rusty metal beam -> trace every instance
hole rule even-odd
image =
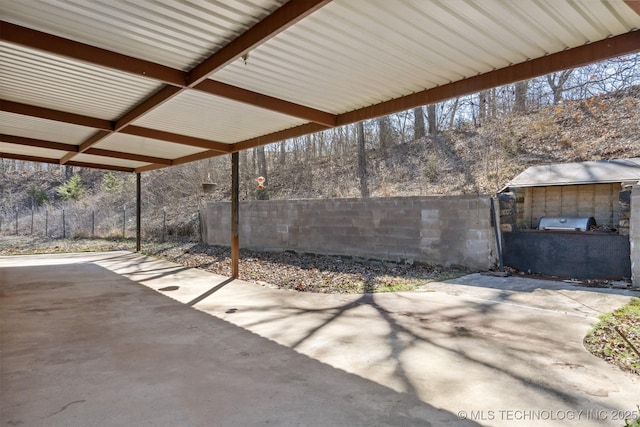
[[[59,160],[54,158],[50,158],[34,156],[0,152],[0,157],[3,158],[17,160],[32,162],[45,163],[58,164]]]
[[[42,163],[59,164],[59,159],[24,155],[0,152],[0,158],[4,158],[25,161]],[[67,165],[81,167],[108,170],[128,172],[134,172],[133,168],[124,167],[109,165],[98,164],[79,162],[72,161],[67,163]]]
[[[4,100],[0,101],[0,110],[7,112],[34,117],[88,127],[104,130],[113,130],[113,125],[111,121],[92,117],[45,108]]]
[[[114,129],[115,131],[119,131],[123,128],[131,123],[174,97],[179,94],[182,90],[178,88],[170,86],[165,86],[140,103],[122,116],[122,117],[115,122]]]
[[[214,95],[222,97],[276,112],[332,127],[336,125],[337,119],[336,115],[301,105],[234,86],[213,80],[207,79],[195,86],[195,89]]]
[[[120,133],[161,140],[178,144],[186,145],[203,148],[214,151],[218,153],[227,154],[231,153],[231,145],[216,141],[179,134],[131,125],[122,129]]]
[[[487,89],[524,80],[562,70],[581,66],[611,58],[640,51],[640,30],[628,33],[528,61],[423,91],[345,113],[338,116],[337,125],[340,126],[391,114],[412,108],[478,92]]]
[[[302,125],[254,138],[253,138],[232,144],[231,149],[232,152],[236,152],[275,142],[319,132],[328,129],[325,126],[314,123],[308,123]]]
[[[237,279],[239,275],[239,253],[240,249],[239,242],[239,153],[236,152],[231,154],[232,172],[231,195],[231,278]]]
[[[63,165],[67,163],[72,159],[78,154],[86,151],[92,146],[99,142],[111,134],[110,131],[99,130],[80,144],[77,150],[69,153],[62,157],[59,164]]]
[[[638,0],[625,0],[625,2],[636,14],[640,15],[640,1]]]
[[[95,148],[91,148],[87,150],[86,149],[85,154],[95,155],[104,157],[115,158],[134,161],[157,164],[162,165],[167,165],[167,166],[172,164],[172,160],[170,159],[163,158],[152,156],[138,154],[122,152],[104,149]]]
[[[69,152],[78,150],[78,146],[75,145],[37,139],[1,134],[0,139],[1,142],[9,143],[19,145],[27,146],[50,149]]]
[[[143,166],[135,169],[136,174],[137,173],[140,173],[150,171],[159,169],[167,167],[168,166],[156,164],[151,164],[149,165]]]
[[[187,85],[192,87],[203,81],[209,76],[250,51],[293,25],[332,1],[330,0],[291,0],[246,31],[241,35],[219,50],[189,72],[186,79]]]
[[[66,164],[72,166],[97,169],[108,170],[127,172],[134,172],[134,168],[128,167],[117,166],[113,165],[97,164],[82,162],[75,161],[71,161]]]
[[[10,143],[18,145],[42,148],[77,153],[80,147],[72,144],[67,144],[51,141],[0,134],[0,142]],[[122,152],[111,150],[91,148],[84,153],[105,157],[151,163],[162,165],[171,165],[173,160],[162,158],[138,154]]]
[[[182,71],[159,64],[106,50],[24,27],[3,21],[0,21],[0,38],[4,41],[62,56],[67,57],[116,70],[121,71],[156,80],[174,86],[184,86],[186,73]]]
[[[223,155],[229,153],[220,153],[222,152],[208,150],[203,152],[197,153],[179,158],[172,161],[172,166],[188,163],[209,158]]]

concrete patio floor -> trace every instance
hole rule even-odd
[[[1,351],[0,359],[1,425],[48,426],[149,426],[349,425],[624,426],[624,416],[637,416],[640,402],[640,378],[621,371],[586,352],[581,341],[597,315],[624,304],[638,292],[582,288],[560,283],[518,278],[497,278],[475,274],[444,283],[432,283],[419,292],[351,295],[310,294],[270,288],[227,278],[128,252],[0,257]]]

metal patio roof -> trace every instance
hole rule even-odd
[[[533,166],[528,168],[508,183],[505,188],[534,187],[566,185],[610,183],[640,182],[640,158],[631,158],[629,159],[621,159],[568,163]]]
[[[0,134],[0,157],[90,167],[141,172],[233,152],[371,118],[640,50],[640,0],[305,0],[141,0],[133,2],[122,0],[0,0]]]

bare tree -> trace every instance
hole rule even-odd
[[[456,97],[450,109],[449,125],[448,126],[451,130],[454,126],[457,112],[459,103],[460,97]]]
[[[369,198],[368,179],[366,164],[365,139],[364,130],[364,123],[360,121],[357,125],[358,154],[358,172],[360,183],[360,188],[361,194],[363,198]]]
[[[379,133],[380,146],[383,152],[386,152],[392,143],[392,132],[390,120],[389,116],[385,116],[378,119]],[[364,131],[363,134],[363,139],[364,137]]]
[[[436,135],[438,132],[437,119],[436,108],[436,104],[429,104],[427,107],[427,115],[429,130],[429,134],[432,135]]]
[[[515,112],[522,112],[526,111],[526,100],[528,89],[529,83],[528,79],[524,81],[516,82],[514,90],[515,94],[515,98],[513,110]]]
[[[414,139],[417,140],[426,136],[425,122],[424,117],[424,112],[422,107],[417,107],[413,110],[414,116]]]
[[[552,92],[553,96],[553,105],[559,104],[563,99],[563,94],[565,89],[565,85],[570,77],[574,70],[575,69],[570,69],[559,72],[546,75],[547,82]]]

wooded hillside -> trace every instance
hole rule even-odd
[[[298,198],[373,197],[443,194],[494,193],[529,165],[618,158],[640,157],[640,54],[578,68],[365,122],[261,147],[241,153],[241,197],[246,200],[259,198],[282,199]],[[135,175],[0,159],[0,228],[19,212],[67,206],[135,211]],[[228,200],[230,196],[230,158],[223,156],[143,174],[143,211],[153,212],[156,220],[164,208],[172,218],[190,217],[204,200]],[[202,182],[215,184],[213,193],[203,195]],[[266,177],[266,189],[258,191],[256,179],[260,176]]]

